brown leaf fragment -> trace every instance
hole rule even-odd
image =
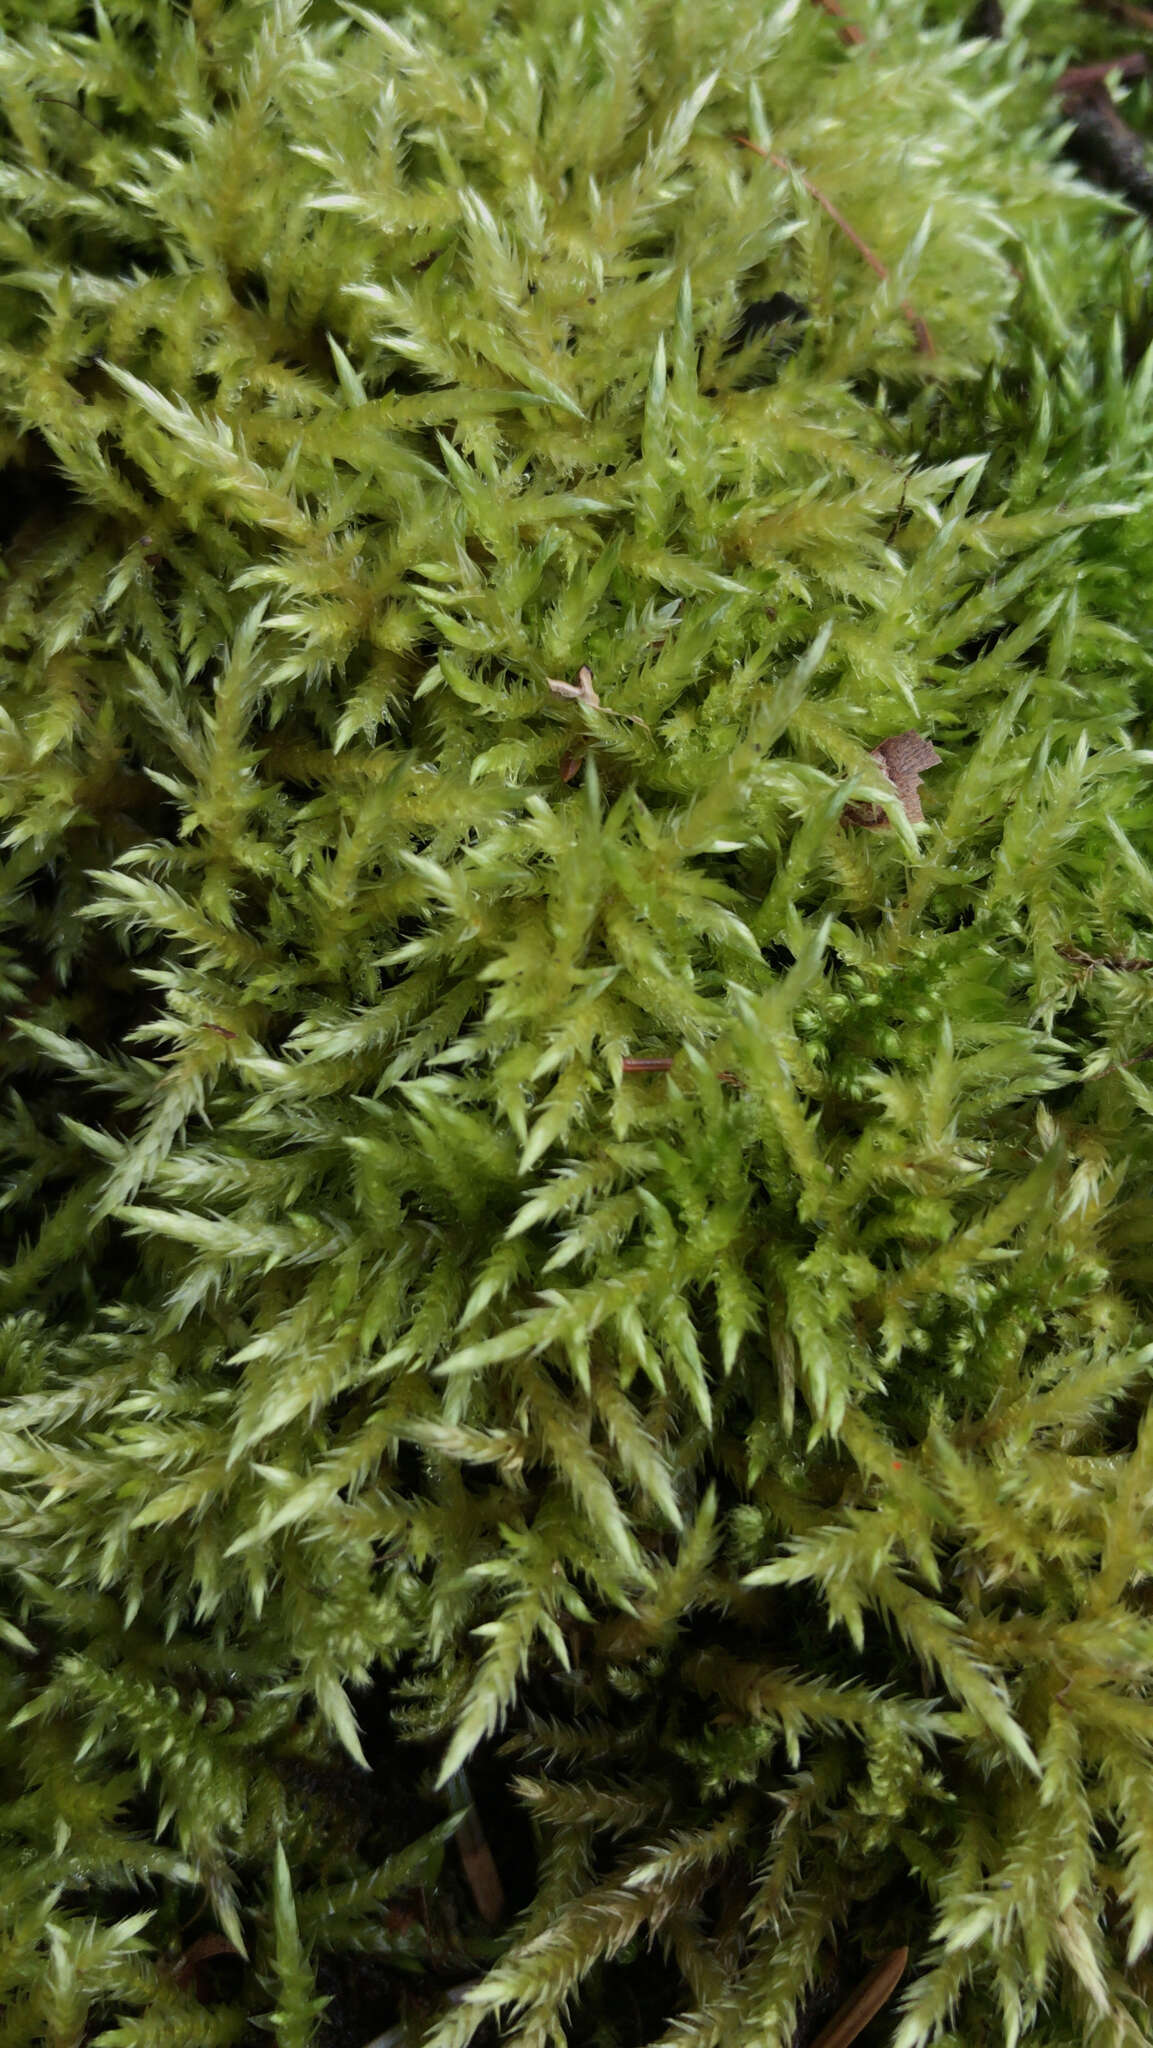
[[[921,774],[942,760],[933,745],[912,729],[887,739],[871,752],[871,757],[894,786],[910,822],[916,824],[923,822],[924,816],[919,793]],[[884,807],[875,803],[854,803],[846,806],[842,815],[844,822],[870,829],[885,829],[891,822]]]
[[[886,740],[874,751],[873,756],[892,781],[912,822],[924,821],[918,786],[922,774],[932,766],[939,765],[941,758],[932,744],[912,729]]]
[[[901,1947],[891,1952],[865,1979],[812,2044],[812,2048],[847,2048],[892,1995],[903,1975],[908,1959],[908,1947]]]
[[[479,1916],[489,1925],[496,1925],[503,1917],[505,1900],[501,1878],[475,1807],[470,1805],[454,1839]]]
[[[177,1961],[173,1969],[173,1978],[179,1985],[186,1986],[194,1982],[200,1966],[218,1957],[227,1956],[239,1956],[240,1952],[231,1941],[221,1934],[213,1932],[201,1936],[186,1949]]]
[[[576,700],[585,703],[592,709],[599,710],[603,708],[594,686],[592,674],[587,666],[582,666],[578,673],[578,682],[574,684],[550,677],[546,679],[550,690],[559,697]]]

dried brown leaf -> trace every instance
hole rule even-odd
[[[240,1952],[233,1943],[220,1933],[211,1932],[201,1936],[191,1944],[178,1959],[173,1969],[173,1977],[181,1986],[193,1982],[200,1966],[214,1959],[224,1956],[239,1956]]]
[[[503,1916],[505,1901],[502,1882],[475,1806],[470,1806],[454,1838],[461,1861],[478,1913],[487,1924],[496,1925]]]
[[[892,1995],[903,1975],[908,1959],[908,1947],[902,1947],[891,1952],[865,1979],[812,2044],[812,2048],[847,2048]]]
[[[910,822],[916,824],[923,822],[924,815],[919,792],[919,785],[922,774],[942,760],[931,743],[912,729],[885,740],[871,752],[871,757],[894,786]],[[885,829],[890,823],[885,807],[874,803],[856,803],[846,806],[843,816],[844,822],[870,829]]]

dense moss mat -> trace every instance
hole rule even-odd
[[[961,9],[861,1],[856,44],[822,7],[747,0],[432,0],[422,13],[278,0],[2,0],[0,777],[6,1267],[0,1289],[1,2026],[6,2047],[208,2048],[249,2039],[355,2048],[396,2022],[457,2048],[492,2023],[525,2048],[804,2044],[879,1958],[907,1946],[906,1983],[867,2039],[1112,2048],[1153,2028],[1153,1534],[1151,665],[1153,340],[1147,231],[1063,160],[1054,79],[1084,25],[1073,5],[1010,8],[1000,39],[965,37]],[[479,1801],[510,1911],[491,1929],[447,1840],[469,1792]],[[936,757],[915,788],[889,778],[882,743],[913,731]]]

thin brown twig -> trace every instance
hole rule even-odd
[[[836,205],[805,173],[797,171],[784,157],[757,144],[745,135],[736,135],[738,143],[785,173],[798,176],[809,194],[843,232],[863,259],[882,281],[887,282],[890,274],[886,266],[859,234]],[[903,301],[900,310],[914,332],[919,352],[930,355],[936,354],[928,325],[909,301]]]
[[[889,1999],[903,1976],[909,1953],[907,1946],[891,1952],[863,1981],[812,2044],[812,2048],[848,2048],[868,2023]]]
[[[655,1056],[653,1057],[624,1057],[621,1061],[621,1069],[623,1073],[663,1073],[672,1071],[674,1060],[669,1056]],[[727,1070],[720,1070],[717,1075],[718,1080],[738,1088],[744,1087],[739,1077]]]
[[[1056,951],[1064,958],[1076,965],[1091,969],[1101,967],[1117,972],[1139,972],[1153,969],[1153,958],[1140,956],[1123,956],[1119,955],[1101,956],[1088,953],[1071,945],[1058,945]]]
[[[1143,7],[1131,4],[1129,0],[1086,0],[1086,4],[1093,6],[1130,26],[1149,34],[1153,34],[1153,13]]]
[[[845,18],[843,10],[836,0],[812,0],[812,3],[839,22],[838,31],[842,43],[848,46],[862,46],[866,41],[865,34],[860,28]]]
[[[901,491],[897,511],[890,529],[886,537],[885,546],[891,545],[899,530],[905,512],[908,478],[906,475],[902,480]]]
[[[53,94],[40,94],[36,96],[41,103],[49,102],[63,106],[93,127],[96,132],[103,136],[104,132],[98,123],[82,109],[72,102],[61,96]]]
[[[1056,79],[1055,89],[1065,97],[1076,96],[1103,84],[1112,75],[1119,75],[1126,80],[1144,76],[1149,68],[1149,59],[1143,52],[1132,52],[1125,55],[1070,67]]]
[[[1106,1074],[1122,1071],[1153,1057],[1153,1046],[1151,1046],[1131,1058],[1114,1063],[1102,1071]]]

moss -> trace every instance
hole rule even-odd
[[[867,2040],[1118,2044],[1145,2038],[1153,2011],[1148,1578],[1151,862],[1147,593],[1153,572],[1147,232],[1062,157],[1055,69],[1116,46],[1073,7],[1008,9],[1001,35],[962,33],[963,7],[862,4],[854,25],[809,5],[434,1],[422,11],[198,0],[190,7],[5,8],[0,443],[5,476],[0,692],[7,1267],[0,1283],[3,2021],[10,2044],[363,2043],[393,2026],[460,2048],[493,2018],[522,2047],[809,2043],[879,1959],[907,1947],[907,1985]],[[494,1932],[447,1842],[465,1765],[511,1909]],[[887,741],[921,736],[920,819]]]

